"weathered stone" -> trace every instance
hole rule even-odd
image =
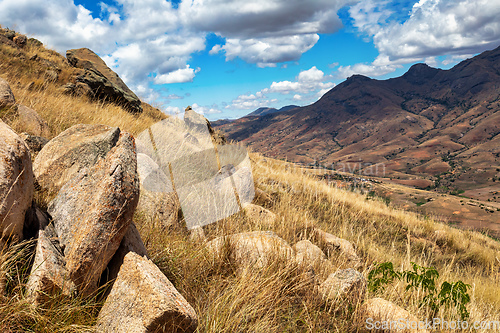
[[[49,142],[49,140],[43,137],[27,134],[29,133],[21,133],[20,136],[25,142],[29,149],[32,155],[33,156],[39,152],[40,152],[43,147]]]
[[[0,120],[0,229],[2,242],[10,238],[15,241],[23,239],[23,228],[26,212],[31,206],[34,188],[34,183],[30,151],[24,142],[10,127]]]
[[[22,105],[18,105],[17,110],[18,118],[23,126],[24,130],[30,134],[35,136],[48,137],[50,136],[50,130],[48,124],[40,117],[36,111],[32,109]]]
[[[356,267],[360,265],[360,260],[352,244],[348,241],[323,231],[319,229],[315,229],[315,234],[316,238],[320,244],[324,249],[328,257],[336,256],[341,255],[340,261],[347,261],[350,266]]]
[[[224,255],[225,251],[228,251],[232,263],[239,268],[264,268],[268,266],[274,261],[279,258],[284,258],[288,260],[293,259],[293,250],[288,243],[273,232],[269,231],[258,231],[254,232],[250,232],[235,234],[229,236],[217,238],[209,242],[206,246],[208,250],[213,256],[218,257]]]
[[[64,94],[80,96],[87,96],[92,97],[93,95],[92,89],[85,83],[81,82],[78,82],[74,83],[68,83],[62,86],[61,89]]]
[[[244,207],[245,214],[253,223],[270,226],[276,220],[277,216],[272,212],[260,206],[252,204],[246,204]]]
[[[195,332],[198,322],[197,315],[192,307],[163,274],[151,261],[130,251],[125,257],[117,278],[107,299],[99,314],[96,327],[96,332],[110,333],[132,332],[136,333],[177,332]]]
[[[121,242],[119,247],[110,261],[107,268],[108,269],[107,276],[107,281],[111,281],[116,279],[121,266],[123,263],[124,258],[129,252],[133,252],[143,257],[147,257],[148,255],[147,251],[135,224],[132,222],[129,227]]]
[[[15,98],[7,81],[1,78],[0,79],[0,108],[1,108],[15,104]]]
[[[120,134],[119,128],[114,128],[102,125],[75,125],[62,133],[47,143],[37,156],[34,163],[34,172],[39,185],[53,193],[57,193],[63,185],[77,174],[83,167],[91,167],[101,158],[105,157],[106,155],[116,143]]]
[[[366,281],[363,275],[357,271],[351,268],[347,269],[343,269],[331,274],[318,288],[320,293],[325,300],[335,303],[341,303],[348,302],[352,304],[356,304],[361,301],[362,301],[366,292]]]
[[[162,229],[176,229],[180,227],[179,222],[180,203],[175,192],[164,193],[160,192],[150,192],[141,187],[139,203],[137,209],[137,211],[151,218],[156,225]]]
[[[321,249],[312,243],[308,240],[304,240],[296,243],[293,247],[296,255],[296,259],[297,263],[301,265],[305,264],[310,265],[326,260],[326,256]]]
[[[65,260],[56,235],[53,225],[45,225],[39,230],[35,258],[30,275],[29,279],[26,286],[28,297],[32,298],[35,304],[45,303],[51,296],[59,294],[71,296],[76,290],[75,285],[70,281],[68,272],[65,267]]]
[[[54,200],[49,203],[49,211],[54,221],[55,228],[65,255],[68,270],[71,279],[83,293],[90,293],[95,291],[99,278],[116,251],[131,222],[139,197],[139,180],[137,175],[136,156],[133,137],[126,133],[121,133],[116,146],[110,150],[104,159],[100,159],[93,167],[83,169],[72,179],[63,186]]]
[[[67,50],[66,56],[71,65],[78,68],[85,69],[84,74],[77,77],[77,81],[87,84],[92,90],[95,97],[115,102],[124,106],[129,111],[133,113],[139,113],[143,111],[140,100],[126,85],[115,72],[110,69],[101,58],[92,51],[86,48]]]
[[[421,325],[419,328],[418,324],[420,320],[410,313],[402,308],[391,302],[380,298],[373,298],[364,302],[359,309],[359,328],[361,332],[372,332],[366,324],[379,322],[382,329],[382,323],[386,324],[381,331],[389,333],[410,333],[408,332],[425,333],[429,332]],[[416,326],[404,327],[398,326],[401,322],[410,323]]]

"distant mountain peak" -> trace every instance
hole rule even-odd
[[[403,79],[404,78],[411,83],[421,84],[434,77],[441,70],[431,67],[424,63],[419,63],[411,66],[409,70],[403,75]]]

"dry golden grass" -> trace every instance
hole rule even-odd
[[[409,269],[412,261],[424,266],[435,266],[441,274],[440,281],[452,281],[461,280],[473,286],[471,292],[472,300],[468,307],[472,320],[498,320],[500,316],[500,246],[498,242],[476,232],[458,230],[416,215],[389,207],[381,200],[370,200],[365,196],[332,187],[283,162],[267,159],[257,154],[251,154],[255,186],[268,193],[273,199],[272,203],[259,203],[277,214],[278,220],[264,223],[250,219],[242,212],[217,223],[204,228],[209,240],[219,236],[248,231],[265,230],[274,231],[291,245],[303,239],[313,239],[310,228],[317,227],[351,241],[362,259],[362,266],[358,269],[366,275],[376,262],[392,261],[397,269]],[[214,258],[207,253],[203,243],[191,241],[186,230],[179,228],[165,230],[150,216],[137,213],[134,218],[153,260],[194,307],[199,317],[199,332],[357,332],[357,304],[334,306],[323,301],[310,280],[304,279],[303,269],[295,264],[277,256],[275,263],[257,272],[239,273],[228,260],[227,254]],[[53,137],[72,125],[81,123],[110,125],[137,134],[165,116],[149,106],[142,115],[131,115],[115,105],[92,101],[86,98],[63,95],[58,88],[62,82],[48,83],[42,78],[45,68],[38,62],[25,62],[35,53],[62,68],[60,80],[67,79],[67,65],[62,57],[52,51],[34,46],[27,50],[23,60],[15,50],[0,45],[0,76],[9,81],[18,102],[34,109],[48,122]],[[10,278],[4,298],[0,305],[0,331],[5,332],[88,332],[94,323],[100,305],[94,299],[60,300],[56,298],[44,308],[35,308],[24,296],[24,285],[26,281],[33,247],[23,243],[0,254],[1,275],[9,274]],[[405,292],[403,283],[396,283],[380,293],[366,295],[370,297],[380,296],[401,306],[423,319],[428,315],[427,310],[417,307],[423,296],[417,292]],[[454,310],[445,310],[438,315],[448,319],[457,318]],[[330,271],[315,266],[318,279],[324,279]],[[331,257],[332,267],[342,267],[344,263],[340,258]],[[10,118],[10,122],[17,131],[23,131],[23,125]],[[0,110],[0,115],[9,118],[6,110]]]
[[[363,195],[335,188],[281,162],[264,158],[252,153],[253,169],[256,186],[272,195],[275,203],[267,207],[279,216],[276,222],[264,225],[248,218],[241,212],[221,222],[204,228],[208,239],[233,233],[260,230],[272,230],[291,244],[304,239],[313,239],[309,229],[315,226],[349,240],[355,245],[364,262],[360,270],[366,275],[375,262],[392,261],[397,269],[408,270],[411,262],[437,268],[440,274],[439,282],[461,280],[473,286],[469,293],[473,301],[467,306],[471,315],[470,322],[478,320],[496,320],[500,314],[500,295],[498,255],[500,243],[476,232],[458,230],[419,216],[389,207],[381,200],[369,200]],[[153,259],[195,308],[200,317],[200,332],[355,332],[358,319],[356,312],[357,305],[334,307],[324,303],[311,284],[300,280],[301,271],[298,267],[277,258],[277,264],[264,270],[248,275],[238,275],[225,256],[211,262],[202,244],[191,242],[186,232],[181,230],[161,231],[153,221],[143,216],[135,216]],[[406,292],[404,283],[395,283],[382,292],[370,294],[366,297],[380,297],[394,302],[423,319],[430,315],[429,310],[418,306],[423,296],[417,292]],[[441,309],[438,315],[448,320],[458,319],[456,309]],[[342,266],[339,258],[330,258],[334,268]],[[320,281],[326,277],[325,272],[317,271]],[[443,230],[443,234],[436,234],[435,230]]]
[[[163,112],[143,102],[144,113],[136,115],[131,114],[119,106],[107,102],[92,100],[85,96],[71,96],[63,93],[61,87],[70,80],[74,69],[70,67],[65,58],[56,52],[37,45],[29,45],[20,51],[0,43],[0,76],[8,81],[16,99],[16,103],[24,105],[33,109],[48,123],[53,137],[75,124],[104,124],[118,127],[135,135],[146,129],[154,123],[168,117]],[[23,124],[15,119],[13,110],[0,110],[0,116],[5,120],[18,132],[22,132],[26,129]],[[53,70],[59,73],[57,81],[46,80],[46,72]],[[32,58],[36,55],[36,59]]]

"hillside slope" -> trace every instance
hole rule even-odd
[[[470,313],[470,322],[498,320],[500,313],[500,272],[498,264],[499,243],[484,235],[471,231],[458,230],[417,215],[393,208],[377,198],[335,188],[291,164],[267,158],[255,153],[250,155],[255,187],[261,192],[253,202],[273,212],[275,219],[264,219],[242,212],[204,228],[205,240],[193,238],[178,219],[178,224],[164,227],[165,207],[153,207],[148,211],[136,211],[133,219],[139,230],[151,259],[199,314],[198,332],[360,332],[358,304],[334,306],[324,300],[315,287],[316,281],[347,264],[341,255],[330,255],[326,266],[303,269],[295,263],[287,263],[277,254],[274,263],[257,272],[251,270],[239,275],[236,267],[229,259],[232,248],[219,256],[209,255],[205,243],[218,237],[244,232],[273,231],[292,246],[307,240],[315,241],[311,231],[318,227],[351,243],[360,259],[358,270],[365,278],[376,263],[391,261],[396,270],[411,269],[411,261],[423,266],[434,266],[440,273],[439,282],[459,280],[474,286],[470,291],[471,301],[467,306]],[[11,84],[17,103],[33,108],[47,122],[50,139],[71,126],[82,123],[115,126],[136,135],[164,117],[158,110],[144,105],[142,114],[131,114],[118,106],[80,96],[66,95],[59,89],[66,82],[65,73],[69,68],[62,56],[35,44],[22,50],[0,44],[0,77]],[[103,302],[99,297],[68,299],[55,294],[45,306],[36,307],[25,293],[35,240],[0,250],[0,276],[7,276],[6,289],[0,304],[0,331],[5,332],[95,332],[94,326]],[[420,290],[406,291],[403,283],[393,283],[384,290],[367,292],[360,302],[379,296],[409,311],[419,318],[428,318],[431,314],[427,307],[419,307],[424,295]],[[0,118],[10,124],[18,133],[31,130],[8,107],[0,110]],[[46,61],[27,60],[36,55],[61,69],[57,80],[46,80]],[[446,320],[457,320],[457,309],[440,307],[437,315]],[[47,206],[47,197],[39,190],[34,198],[41,207]]]

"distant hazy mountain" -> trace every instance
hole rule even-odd
[[[268,114],[279,112],[286,111],[299,107],[300,106],[294,105],[287,105],[289,106],[285,106],[279,109],[266,107],[262,107],[252,112],[244,117],[261,116]]]
[[[232,139],[245,142],[255,150],[268,156],[306,163],[317,161],[324,165],[343,166],[347,163],[362,162],[364,167],[375,165],[386,168],[388,176],[408,181],[413,180],[422,187],[433,185],[444,190],[463,189],[471,196],[500,201],[500,47],[462,62],[449,70],[434,69],[424,64],[415,64],[403,76],[386,80],[377,80],[359,75],[354,75],[332,89],[314,104],[285,111],[271,113],[261,110],[265,115],[245,117],[219,127]]]
[[[279,109],[266,107],[262,107],[250,113],[243,117],[250,117],[263,116],[265,115],[283,111],[287,111],[298,107],[300,106],[293,105],[289,105],[283,107]],[[236,120],[237,119],[220,119],[222,120],[218,120],[211,122],[212,126],[217,127],[230,123]]]

